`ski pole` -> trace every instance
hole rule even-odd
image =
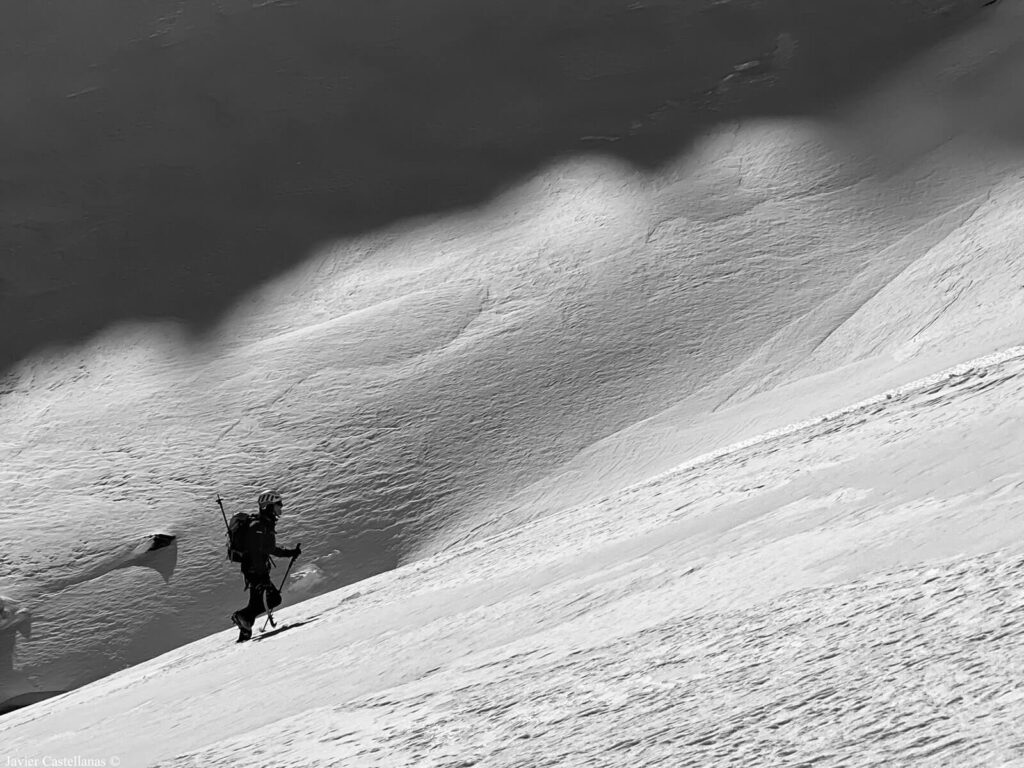
[[[297,557],[297,555],[290,559],[289,565],[286,570],[279,587],[279,592],[283,591],[283,588],[286,581],[287,577],[294,562]],[[301,549],[301,543],[297,543],[297,548]]]
[[[230,531],[223,503],[219,493],[218,493],[216,501],[218,504],[222,513],[226,530]]]
[[[278,590],[279,594],[283,591],[283,588],[292,566],[297,556],[290,558],[289,564],[283,577],[282,578],[280,586]],[[261,629],[261,632],[265,631],[268,623],[270,623],[276,626],[276,624],[273,620],[272,612],[268,608],[267,613],[267,619]],[[297,543],[297,548],[301,548],[301,543]]]

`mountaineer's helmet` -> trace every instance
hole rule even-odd
[[[258,501],[259,513],[270,512],[274,515],[275,519],[280,516],[280,511],[283,504],[283,499],[280,493],[274,490],[267,490],[259,494]]]

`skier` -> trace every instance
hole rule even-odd
[[[272,556],[296,558],[301,554],[301,548],[285,549],[277,546],[275,526],[284,504],[281,494],[273,490],[266,490],[258,496],[259,515],[250,523],[246,537],[246,546],[241,559],[241,569],[249,595],[248,605],[232,614],[231,620],[239,629],[238,643],[251,639],[253,622],[265,611],[270,612],[281,603],[282,599],[278,589],[271,580],[270,571],[273,566]]]

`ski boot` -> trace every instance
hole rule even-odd
[[[238,612],[234,612],[231,617],[231,621],[239,628],[239,636],[236,642],[241,643],[249,640],[252,636],[252,622],[248,620]]]

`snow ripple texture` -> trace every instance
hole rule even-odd
[[[284,722],[273,738],[246,737],[166,762],[162,766],[278,765],[383,766],[728,766],[959,766],[1024,765],[1024,739],[1016,726],[1024,691],[1021,681],[1024,652],[1024,558],[1003,552],[903,570],[843,586],[794,591],[777,600],[747,609],[682,616],[607,644],[563,654],[531,649],[462,670],[432,677],[336,708],[320,710]]]

